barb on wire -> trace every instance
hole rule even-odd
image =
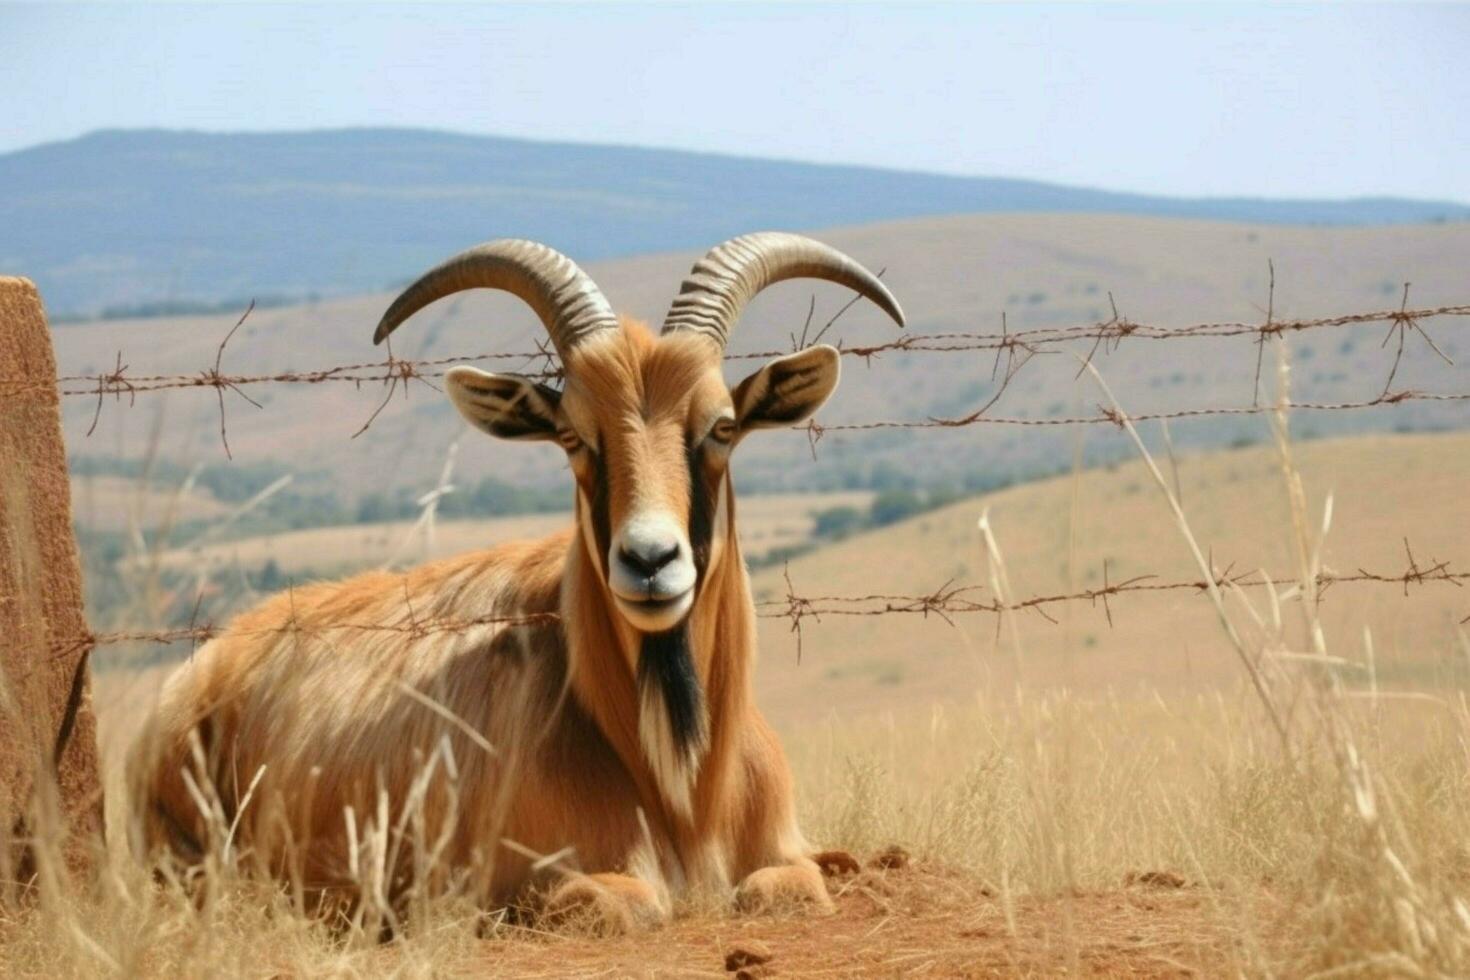
[[[1274,322],[1274,297],[1275,283],[1274,260],[1268,258],[1269,285],[1268,290],[1268,302],[1265,321],[1255,341],[1257,350],[1252,405],[1259,405],[1260,379],[1265,344],[1268,337],[1280,334]]]
[[[218,397],[220,417],[220,431],[223,446],[228,459],[233,459],[227,438],[224,393],[226,389],[232,390],[247,402],[258,409],[263,408],[260,404],[248,396],[233,379],[227,377],[221,373],[222,358],[227,344],[256,307],[253,297],[243,314],[221,341],[217,349],[213,367],[201,373],[200,377],[201,383],[213,386]]]
[[[1006,368],[999,385],[988,400],[969,415],[956,419],[938,419],[930,416],[929,421],[947,427],[968,425],[981,419],[999,401],[1021,369],[1038,353],[1050,353],[1022,340],[1009,336],[1006,313],[1002,312],[1002,335],[1004,343],[996,349],[996,355],[990,379],[994,384],[1003,352],[1006,357]],[[1024,355],[1018,359],[1015,352],[1018,348],[1024,351]]]
[[[1407,567],[1401,577],[1403,584],[1403,594],[1407,597],[1410,584],[1422,584],[1428,581],[1448,581],[1458,586],[1462,585],[1460,579],[1448,572],[1449,562],[1431,560],[1431,566],[1421,568],[1414,555],[1407,537],[1403,537],[1403,542],[1407,560]],[[1363,575],[1369,574],[1359,567],[1359,573]]]
[[[825,434],[826,428],[814,419],[810,419],[804,424],[795,428],[806,431],[809,442],[809,449],[814,462],[817,458],[817,445]]]
[[[524,356],[524,362],[518,373],[560,383],[564,377],[564,370],[550,337],[541,337],[534,341],[538,351]],[[531,366],[539,362],[541,366],[534,371],[530,370]]]
[[[955,604],[969,602],[965,595],[982,587],[977,585],[956,586],[951,578],[931,593],[905,600],[890,601],[886,611],[898,613],[915,613],[927,618],[931,612],[950,625],[954,625],[949,613],[953,611],[959,611]]]
[[[1384,387],[1384,395],[1389,392],[1401,362],[1407,336],[1410,331],[1415,331],[1421,336],[1436,355],[1447,364],[1453,365],[1453,361],[1435,342],[1419,322],[1420,314],[1407,312],[1408,295],[1411,283],[1405,282],[1403,286],[1403,292],[1400,310],[1393,318],[1380,346],[1385,347],[1390,339],[1397,333],[1398,343],[1393,362]]]
[[[124,375],[129,366],[122,363],[122,354],[120,349],[117,353],[116,367],[113,372],[97,377],[97,403],[92,422],[85,435],[91,437],[99,422],[105,394],[111,392],[118,399],[125,390],[129,396],[129,408],[136,403],[136,390]]]
[[[1118,583],[1116,587],[1109,582],[1109,567],[1108,560],[1104,559],[1102,565],[1103,586],[1095,596],[1090,597],[1091,604],[1095,607],[1099,598],[1101,600],[1109,629],[1113,628],[1114,623],[1109,598],[1117,590],[1126,590],[1139,583],[1155,579],[1156,575],[1143,575],[1134,577]],[[1228,569],[1221,575],[1228,576]]]
[[[790,631],[795,634],[796,643],[797,663],[801,662],[803,649],[802,619],[810,615],[820,623],[820,616],[813,610],[811,600],[796,596],[789,570],[789,561],[783,564],[783,576],[787,590],[785,611],[780,615],[791,619]]]
[[[391,338],[387,342],[387,351],[386,372],[381,380],[386,384],[386,391],[383,399],[363,424],[350,438],[355,439],[366,431],[388,405],[401,384],[406,398],[409,384],[414,380],[420,381],[435,391],[441,390],[425,377],[415,361],[396,359],[392,353]]]
[[[1121,345],[1123,337],[1131,335],[1137,331],[1138,325],[1132,323],[1120,315],[1113,294],[1110,290],[1107,294],[1112,312],[1112,318],[1104,323],[1098,324],[1096,337],[1093,345],[1074,378],[1078,379],[1091,363],[1100,346],[1111,339],[1113,352]],[[1106,354],[1108,348],[1104,348]]]

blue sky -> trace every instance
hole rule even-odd
[[[357,125],[409,125],[540,138],[637,144],[980,175],[1014,176],[1152,193],[1327,197],[1383,194],[1470,200],[1470,5],[835,5],[681,5],[213,4],[0,4],[0,152],[109,127],[158,126],[212,130],[300,129]]]

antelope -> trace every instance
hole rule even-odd
[[[713,892],[753,911],[788,904],[830,910],[832,901],[795,816],[793,780],[783,749],[752,698],[757,652],[754,605],[738,539],[730,457],[755,430],[799,424],[825,403],[839,381],[839,351],[820,344],[772,360],[732,388],[722,379],[722,359],[731,330],[752,297],[773,283],[799,277],[829,280],[857,291],[903,326],[901,307],[878,278],[834,248],[801,236],[767,231],[727,240],[694,265],[656,336],[642,322],[618,317],[590,278],[566,257],[540,243],[499,239],[462,252],[423,275],[392,302],[373,335],[379,343],[423,306],[472,287],[505,290],[528,302],[543,324],[563,366],[563,387],[457,365],[444,378],[450,400],[471,425],[499,439],[556,441],[565,452],[575,484],[574,525],[562,533],[433,562],[402,573],[382,571],[294,588],[240,615],[170,676],[130,761],[131,777],[145,804],[145,847],[198,858],[227,825],[235,847],[252,849],[273,870],[324,888],[361,879],[362,843],[374,834],[402,833],[412,803],[438,856],[487,902],[514,902],[535,891],[550,909],[599,907],[617,928],[666,921],[679,896]],[[434,632],[418,626],[440,620],[470,624]],[[561,876],[546,882],[548,853]],[[383,874],[397,882],[406,872],[390,865]]]

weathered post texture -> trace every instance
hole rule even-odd
[[[0,277],[0,379],[34,379],[35,385],[0,385],[0,815],[10,826],[0,828],[0,839],[9,831],[12,846],[34,836],[52,837],[62,828],[33,826],[33,814],[50,812],[66,822],[66,830],[83,832],[100,828],[101,804],[95,725],[90,696],[88,631],[83,611],[79,559],[71,521],[69,483],[61,426],[55,360],[39,293],[27,279]],[[32,856],[22,845],[0,862],[23,873]],[[60,810],[33,805],[38,792],[51,801],[50,785],[59,791]]]

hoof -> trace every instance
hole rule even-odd
[[[642,929],[657,927],[667,921],[669,914],[652,886],[640,879],[614,874],[581,875],[563,883],[552,892],[545,905],[544,914],[549,924],[557,929],[606,937],[622,935]]]
[[[763,913],[785,910],[804,910],[830,913],[834,907],[817,866],[813,862],[805,861],[799,864],[762,868],[748,875],[736,891],[735,904],[740,911],[748,913]]]

